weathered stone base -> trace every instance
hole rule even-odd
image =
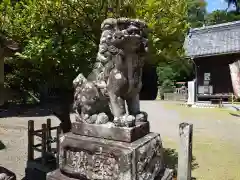
[[[58,169],[56,170],[51,172],[47,174],[47,180],[77,180],[76,178],[73,178],[68,176],[64,174]],[[168,169],[167,168],[161,176],[161,174],[154,179],[155,180],[173,180],[173,174],[172,170]],[[87,180],[85,178],[81,178],[81,179],[78,178],[78,180]]]
[[[136,122],[136,126],[132,127],[118,127],[112,126],[114,127],[109,127],[106,125],[100,124],[90,124],[81,122],[77,122],[72,124],[72,133],[85,136],[96,137],[113,140],[118,141],[128,142],[132,142],[148,134],[149,132],[149,122]]]
[[[159,174],[162,174],[164,169],[163,158],[163,150],[160,135],[155,133],[151,133],[131,143],[109,140],[98,138],[77,135],[70,133],[68,133],[60,138],[60,148],[59,157],[60,161],[59,165],[62,172],[69,177],[78,179],[95,180],[155,180]]]

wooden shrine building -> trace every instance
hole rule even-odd
[[[188,35],[185,40],[185,44],[184,45],[187,57],[191,59],[195,65],[197,100],[208,100],[212,98],[217,98],[227,99],[232,96],[233,88],[230,71],[229,64],[240,60],[240,21],[236,21],[234,22],[226,23],[198,28],[192,29],[190,30]]]

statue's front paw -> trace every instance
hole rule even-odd
[[[121,127],[131,127],[135,126],[135,117],[131,115],[124,115],[120,117],[115,117],[113,122],[114,122],[115,125]]]
[[[109,117],[104,113],[99,113],[97,116],[96,122],[94,123],[99,124],[105,124],[109,121]]]
[[[94,124],[96,122],[97,116],[98,115],[91,115],[91,116],[87,114],[83,114],[85,115],[82,115],[82,119],[85,120],[83,121],[89,124]]]
[[[94,114],[90,116],[87,114],[82,115],[82,119],[85,120],[83,121],[89,124],[107,124],[105,123],[109,122],[109,117],[104,113],[100,113],[98,114]]]
[[[136,115],[136,121],[143,122],[147,122],[148,118],[148,114],[147,113],[142,111],[141,113],[140,111],[140,113]]]
[[[136,118],[134,116],[130,115],[129,114],[126,118],[125,122],[125,126],[130,127],[136,126],[135,125]]]

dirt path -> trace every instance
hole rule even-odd
[[[178,127],[179,123],[184,122],[188,122],[193,123],[194,127],[194,136],[202,138],[209,138],[218,139],[222,142],[230,143],[237,146],[235,147],[240,150],[240,144],[239,146],[240,138],[240,119],[229,115],[225,117],[211,112],[206,113],[198,112],[190,112],[190,110],[183,109],[157,101],[146,101],[141,103],[141,106],[144,111],[148,112],[152,131],[160,133],[164,142],[166,138],[167,139],[171,139],[174,143],[177,142],[178,134]],[[6,149],[0,151],[0,166],[3,166],[15,172],[19,180],[24,177],[24,170],[26,162],[27,148],[27,121],[31,119],[35,120],[35,127],[40,128],[41,124],[44,123],[47,118],[52,118],[52,125],[56,125],[60,122],[55,117],[51,116],[46,116],[44,117],[19,117],[0,118],[0,140],[6,145]],[[74,119],[74,115],[70,118]]]

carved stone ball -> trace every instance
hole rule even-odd
[[[97,115],[97,119],[95,123],[98,124],[106,124],[109,120],[108,116],[104,113],[100,113]]]
[[[91,124],[94,124],[97,120],[97,114],[93,114],[95,115],[90,116],[90,118],[85,121]]]
[[[113,123],[114,121],[115,126],[126,127],[131,127],[135,126],[135,117],[131,115],[127,115],[127,114],[121,117],[115,117]]]
[[[136,121],[145,122],[147,121],[148,114],[146,112],[142,112],[137,115],[136,116]]]
[[[131,115],[128,115],[126,119],[125,125],[128,127],[132,127],[135,126],[135,117]]]
[[[116,125],[112,122],[107,122],[105,125],[109,128],[114,127]]]

